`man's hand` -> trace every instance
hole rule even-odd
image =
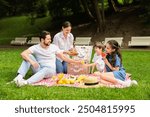
[[[39,65],[37,62],[33,61],[32,63],[31,61],[31,65],[32,65],[34,69],[36,69],[40,66]]]

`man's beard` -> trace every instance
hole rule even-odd
[[[43,43],[45,46],[49,46],[50,44],[50,42],[46,43],[45,42]]]

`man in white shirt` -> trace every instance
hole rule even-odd
[[[39,81],[43,79],[44,78],[48,78],[55,74],[56,74],[56,56],[57,56],[63,60],[70,63],[81,63],[80,61],[76,61],[66,57],[65,55],[64,57],[63,51],[59,49],[56,45],[52,44],[51,43],[51,37],[49,32],[45,31],[43,31],[40,36],[40,44],[34,45],[29,48],[21,53],[22,58],[24,59],[18,71],[18,75],[17,76],[14,80],[15,83],[19,86],[21,86],[34,83]],[[30,68],[31,67],[34,74],[33,76],[32,76],[28,79],[27,80],[23,79]]]

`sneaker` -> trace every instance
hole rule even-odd
[[[131,85],[131,80],[128,80],[124,82],[124,86],[126,87],[130,87]]]
[[[18,75],[16,75],[18,76],[14,78],[12,82],[16,82],[15,83],[19,80],[23,80],[23,76],[20,74]]]
[[[22,79],[17,79],[16,84],[19,88],[20,87],[27,85],[28,83],[26,80]]]
[[[131,85],[138,85],[137,81],[136,80],[132,80],[131,83]]]

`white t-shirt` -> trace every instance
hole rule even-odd
[[[97,55],[95,52],[93,59],[92,58],[92,62],[96,63],[96,67],[99,72],[104,72],[105,64],[103,60],[102,61],[102,56],[101,55]]]
[[[56,69],[56,62],[55,64],[56,58],[56,54],[60,52],[62,52],[56,45],[52,44],[50,44],[50,46],[46,49],[42,48],[40,44],[36,44],[38,45],[31,46],[29,49],[31,52],[35,57],[37,61],[40,65],[42,67],[51,67],[52,69]]]
[[[74,38],[72,34],[70,32],[67,36],[67,38],[64,37],[63,32],[60,32],[56,34],[53,39],[53,44],[56,44],[54,45],[59,46],[57,47],[61,50],[65,50],[66,51],[71,49],[72,47],[73,49],[73,44]],[[61,62],[62,60],[61,59],[57,57],[57,60],[58,58]],[[70,57],[68,55],[65,56]]]

